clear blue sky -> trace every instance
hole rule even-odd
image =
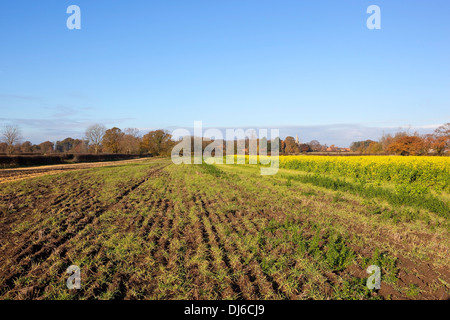
[[[110,127],[150,129],[193,125],[194,120],[201,120],[207,127],[231,127],[250,126],[331,128],[335,125],[384,128],[408,125],[419,128],[431,128],[450,120],[450,0],[415,1],[409,0],[316,0],[224,0],[190,1],[59,0],[23,1],[2,1],[0,8],[0,124],[15,123],[22,128],[24,138],[33,142],[62,139],[68,136],[81,137],[88,124],[100,122]],[[73,3],[81,8],[82,30],[67,30],[67,7]],[[381,7],[381,30],[370,30],[366,28],[367,8],[371,3]],[[323,142],[346,144],[350,138],[336,137],[331,129]]]

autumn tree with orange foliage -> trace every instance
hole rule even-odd
[[[446,123],[435,130],[435,138],[431,145],[431,148],[435,150],[436,153],[440,155],[444,153],[447,149],[450,149],[450,123]]]
[[[163,130],[154,130],[143,136],[142,147],[145,151],[149,152],[154,155],[160,155],[169,154],[172,146],[175,144],[172,139],[172,135],[167,132],[169,131]]]
[[[440,136],[442,137],[437,137],[434,141],[431,146],[432,148],[437,154],[442,155],[446,149],[450,148],[450,138],[445,136]]]
[[[419,136],[413,135],[411,136],[403,136],[396,138],[394,138],[392,142],[388,145],[387,150],[388,152],[393,153],[399,155],[419,155],[423,154],[427,152],[425,143],[423,138]]]
[[[285,145],[284,153],[299,153],[300,151],[299,147],[296,142],[294,138],[291,136],[287,136],[284,141]]]
[[[119,128],[115,127],[112,128],[107,130],[106,130],[104,135],[103,136],[102,143],[104,150],[104,151],[112,153],[119,153],[122,138],[124,137],[124,133]]]

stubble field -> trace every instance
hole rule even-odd
[[[325,171],[313,174],[303,167],[283,168],[274,176],[261,176],[258,165],[174,165],[170,159],[155,159],[61,172],[0,184],[0,299],[446,299],[450,298],[448,195],[443,189],[426,191],[399,188],[395,181],[360,181],[356,178]],[[366,288],[367,268],[370,264],[381,267],[381,289],[373,291]],[[66,269],[71,265],[78,265],[81,271],[81,290],[68,290]]]

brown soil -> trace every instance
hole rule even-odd
[[[138,159],[115,161],[88,163],[67,164],[55,165],[42,166],[30,167],[7,169],[0,169],[0,184],[2,183],[22,180],[40,176],[47,175],[56,174],[68,171],[73,171],[94,168],[108,166],[113,166],[144,161],[149,159],[144,158],[142,159]]]

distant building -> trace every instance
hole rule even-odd
[[[349,152],[352,150],[349,148],[345,148],[337,147],[333,145],[332,145],[325,150],[328,152]]]
[[[299,145],[299,138],[297,133],[295,141],[297,145],[298,143]]]

